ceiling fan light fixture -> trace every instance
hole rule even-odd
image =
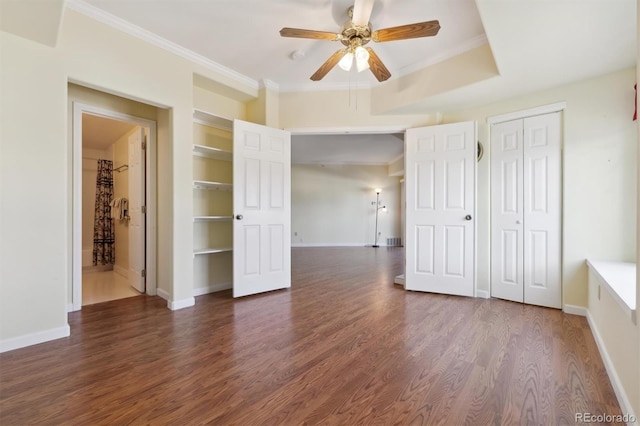
[[[366,49],[359,45],[355,50],[355,56],[357,71],[360,72],[369,69],[369,57],[370,57],[369,53]]]
[[[351,67],[352,67],[354,55],[353,53],[349,51],[342,58],[338,63],[339,67],[345,71],[350,71]]]

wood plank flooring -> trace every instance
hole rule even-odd
[[[524,424],[537,425],[575,424],[575,413],[622,414],[585,319],[554,310],[501,301],[408,292],[392,284],[394,275],[402,272],[403,253],[401,248],[301,248],[293,250],[293,289],[233,300],[230,291],[197,297],[196,307],[170,312],[161,298],[144,296],[89,306],[69,315],[72,337],[0,354],[0,425],[47,424],[51,425],[144,424],[287,425],[311,424],[338,425],[455,425]]]

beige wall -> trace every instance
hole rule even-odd
[[[640,414],[640,381],[636,380],[640,372],[640,344],[637,331],[638,326],[634,324],[629,316],[625,315],[619,303],[613,297],[610,292],[593,271],[589,270],[588,308],[590,325],[597,340],[603,347],[615,371],[616,378],[624,390],[625,395],[636,415]]]
[[[0,341],[20,338],[28,334],[45,332],[57,338],[68,332],[66,308],[69,279],[69,251],[66,242],[70,233],[67,191],[70,163],[69,151],[66,141],[65,110],[66,82],[62,57],[50,48],[4,33],[0,33],[0,74],[2,123],[0,130],[0,236]],[[33,251],[47,254],[39,256],[35,268]]]
[[[378,220],[379,244],[386,244],[386,237],[400,237],[400,177],[389,177],[387,166],[321,165],[292,165],[292,188],[291,200],[292,206],[292,245],[373,245],[375,233],[375,208],[371,203],[376,201],[375,188],[382,188],[381,200],[387,207],[387,213],[380,210]]]
[[[563,116],[563,301],[565,305],[587,306],[587,270],[584,259],[630,261],[635,259],[636,198],[637,194],[636,176],[637,170],[637,127],[632,120],[634,100],[635,68],[621,71],[530,95],[473,109],[445,114],[444,122],[474,120],[478,121],[478,137],[485,147],[485,155],[478,165],[478,223],[478,272],[479,288],[488,290],[489,274],[489,227],[490,221],[489,198],[489,166],[490,156],[489,129],[486,123],[487,117],[563,101],[568,104]]]
[[[68,86],[69,81],[104,92],[123,95],[140,103],[159,107],[155,117],[158,121],[158,287],[177,307],[189,304],[193,295],[192,169],[191,147],[194,73],[223,81],[219,76],[182,58],[67,9],[64,14],[56,48],[48,47],[5,32],[0,33],[0,69],[2,124],[0,131],[0,190],[2,197],[0,208],[0,304],[0,344],[4,348],[62,336],[68,333],[67,310],[71,286],[72,172],[72,150],[69,105],[73,97],[74,85]],[[39,268],[33,268],[31,252],[36,248],[48,254],[39,261]],[[231,93],[241,93],[243,88],[236,84]]]
[[[404,115],[373,115],[371,111],[371,93],[367,90],[354,90],[350,91],[300,92],[281,93],[279,105],[279,123],[282,128],[351,127],[370,127],[391,126],[404,128],[436,124],[438,117],[426,114]]]
[[[95,98],[93,92],[76,95],[68,80],[157,107],[124,112],[158,121],[158,286],[173,302],[189,301],[193,293],[193,212],[192,109],[196,107],[230,118],[248,118],[246,103],[259,97],[258,89],[244,87],[201,67],[70,10],[65,10],[57,45],[54,49],[4,32],[0,33],[0,72],[2,124],[0,128],[0,297],[0,343],[23,338],[26,343],[63,336],[68,330],[66,313],[71,285],[71,262],[72,150],[69,106],[74,97],[92,105],[105,106],[102,94]],[[564,303],[582,306],[588,305],[585,257],[620,260],[635,259],[636,191],[637,128],[631,121],[635,70],[629,70],[478,108],[445,114],[446,122],[478,120],[480,140],[488,147],[486,117],[564,100],[569,104],[564,115]],[[369,91],[334,92],[281,93],[275,100],[264,92],[265,105],[252,104],[249,113],[286,128],[322,127],[419,126],[437,123],[437,114],[393,115],[373,115]],[[478,167],[479,283],[488,289],[488,151]],[[297,216],[291,229],[318,242],[326,241]],[[212,90],[194,90],[194,74],[216,81]],[[368,224],[352,240],[369,238],[371,222],[365,211],[356,214]],[[372,182],[360,176],[363,187],[382,185],[384,197],[392,192],[386,184]],[[355,211],[374,199],[363,189]],[[35,248],[44,253],[35,269],[31,254]],[[302,176],[314,175],[318,170],[300,170]],[[327,190],[318,183],[316,189],[324,194]],[[227,84],[230,90],[217,90]],[[296,194],[306,188],[295,187]],[[397,229],[384,230],[390,234]]]

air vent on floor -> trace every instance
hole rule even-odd
[[[387,246],[402,246],[402,244],[401,237],[388,237],[387,240]]]

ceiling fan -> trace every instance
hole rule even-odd
[[[339,33],[292,28],[284,28],[280,29],[280,35],[284,37],[302,38],[335,41],[340,41],[345,47],[335,52],[310,78],[314,81],[319,81],[337,64],[346,71],[350,70],[354,60],[359,71],[369,68],[380,83],[390,78],[391,74],[375,52],[369,47],[362,47],[371,41],[378,42],[383,42],[415,38],[434,36],[438,33],[440,26],[437,20],[422,22],[376,30],[372,30],[369,20],[373,8],[374,0],[355,0],[354,6],[348,9],[349,20],[342,27]]]

